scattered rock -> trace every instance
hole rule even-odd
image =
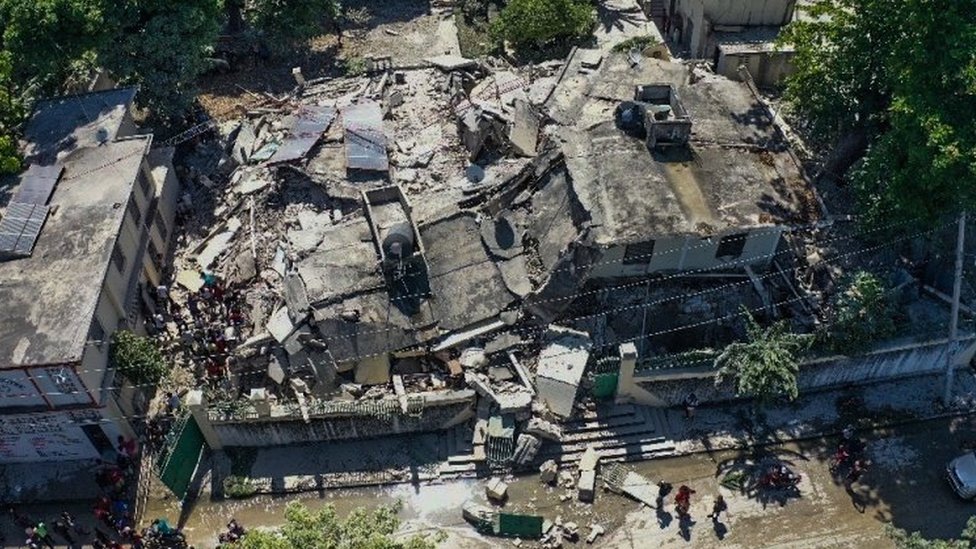
[[[556,480],[558,472],[558,466],[555,460],[549,459],[540,466],[540,480],[544,483],[549,484],[553,484]]]
[[[605,533],[605,529],[601,525],[595,524],[590,526],[590,532],[586,539],[586,543],[593,543],[597,537]]]
[[[508,485],[499,478],[491,478],[486,485],[486,495],[491,500],[500,503],[504,501],[507,496]]]

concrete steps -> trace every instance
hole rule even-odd
[[[609,462],[648,460],[673,451],[675,445],[668,439],[669,427],[668,414],[666,410],[634,405],[616,405],[603,407],[580,418],[563,424],[563,440],[559,442],[545,441],[535,462],[553,459],[562,466],[569,466],[577,463],[588,446],[592,445],[598,450],[602,460]],[[452,429],[445,437],[446,463],[440,466],[439,473],[442,477],[460,478],[477,476],[485,471],[487,466],[482,447],[474,448],[471,441],[473,433],[470,427]]]

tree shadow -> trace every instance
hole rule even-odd
[[[603,30],[608,32],[614,29],[620,30],[624,30],[625,24],[636,25],[642,25],[648,22],[643,12],[636,4],[631,8],[624,9],[608,6],[602,1],[597,3],[597,18],[598,24]]]
[[[783,448],[772,449],[764,447],[757,447],[750,452],[744,452],[735,457],[717,463],[715,476],[720,479],[720,484],[726,488],[740,493],[747,498],[759,502],[764,509],[771,504],[785,506],[789,500],[803,497],[798,484],[774,486],[766,480],[771,471],[784,466],[790,471],[797,475],[796,462],[808,460],[802,453]]]

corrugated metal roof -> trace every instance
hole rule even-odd
[[[389,166],[386,136],[384,132],[382,118],[382,111],[379,104],[373,101],[366,101],[346,107],[342,112],[344,128],[344,135],[347,163],[347,169],[356,169],[376,171],[389,171]]]
[[[303,106],[296,114],[298,118],[295,127],[291,130],[273,156],[268,160],[269,164],[293,161],[304,157],[315,144],[332,123],[336,115],[336,108],[329,106]]]

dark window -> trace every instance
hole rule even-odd
[[[115,265],[119,273],[122,274],[124,273],[126,264],[126,259],[118,245],[117,244],[112,253],[112,261]]]
[[[144,172],[140,171],[138,177],[139,187],[141,192],[143,196],[148,197],[152,195],[152,185],[150,179]]]
[[[106,336],[105,331],[103,327],[97,318],[94,318],[91,325],[89,336],[89,340],[93,343],[100,346],[102,342],[104,342]]]
[[[147,229],[149,228],[155,217],[158,212],[158,199],[154,197],[150,202],[145,217],[144,224]]]
[[[161,212],[157,209],[155,216],[155,223],[156,227],[159,232],[161,238],[165,241],[168,235],[168,229],[164,220]]]
[[[137,228],[142,218],[142,213],[140,209],[136,200],[135,196],[131,196],[127,209],[127,213],[132,216],[132,217]]]
[[[625,265],[645,265],[649,263],[653,254],[655,242],[654,240],[648,242],[629,244],[625,248],[623,263]]]
[[[721,238],[715,256],[716,258],[728,260],[737,259],[742,255],[747,236],[745,233],[737,233],[739,234],[728,235]]]
[[[161,270],[163,259],[162,254],[158,250],[154,242],[151,239],[148,246],[148,251],[153,265],[157,272]]]

